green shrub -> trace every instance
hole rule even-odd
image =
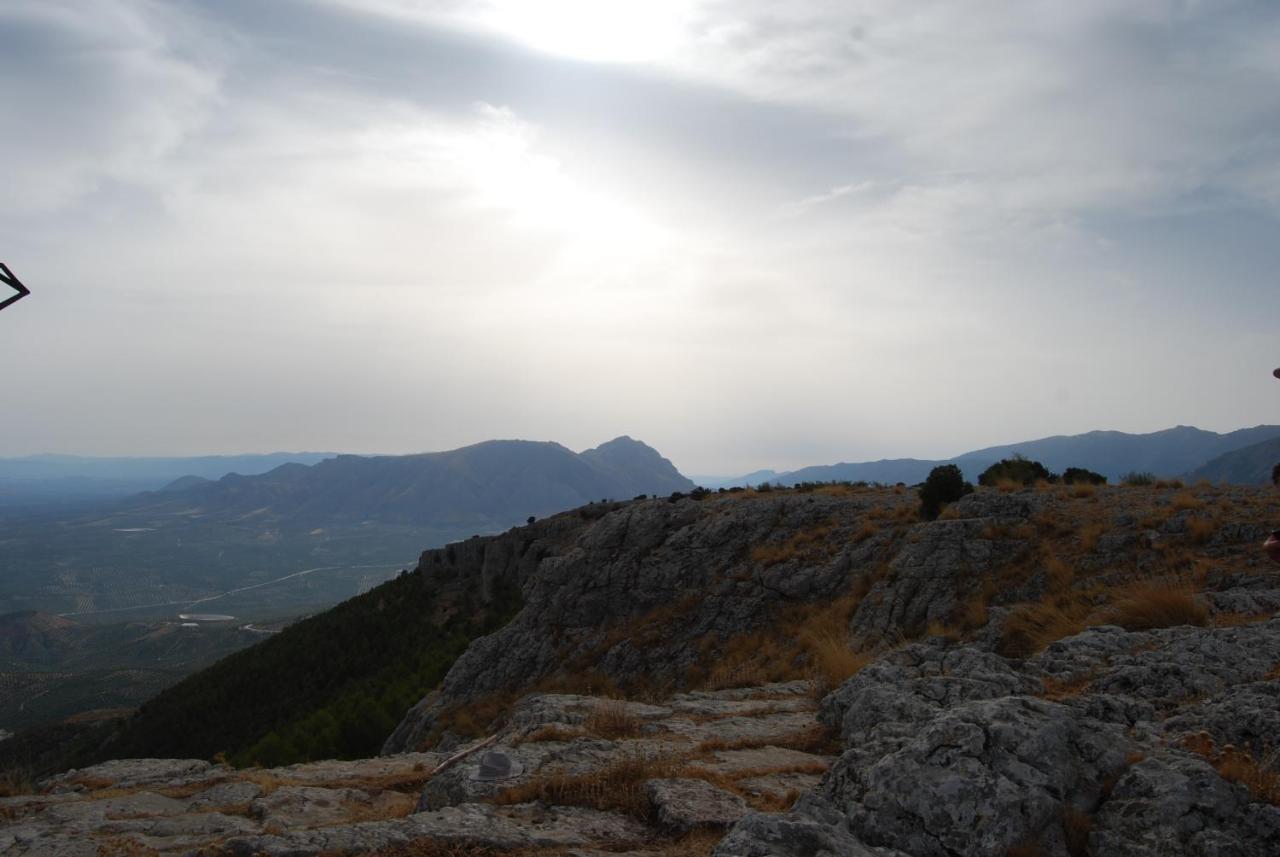
[[[919,491],[921,502],[920,514],[924,520],[934,520],[946,504],[957,500],[974,490],[973,485],[965,481],[958,466],[950,464],[933,468]]]
[[[1108,481],[1106,476],[1084,468],[1074,467],[1068,467],[1064,471],[1061,477],[1061,481],[1066,484],[1082,484],[1105,485]]]
[[[1124,485],[1133,486],[1149,486],[1154,484],[1156,480],[1154,474],[1150,472],[1144,472],[1132,471],[1124,476],[1121,481]]]
[[[1272,470],[1271,476],[1273,484],[1280,486],[1280,463],[1277,463]]]
[[[1051,482],[1057,481],[1057,477],[1040,463],[1015,454],[1012,458],[1004,459],[990,466],[979,477],[979,485],[991,487],[1004,480],[1030,485],[1041,479]]]

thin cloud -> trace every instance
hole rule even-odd
[[[573,15],[578,0],[550,4],[536,20],[507,3],[326,0],[167,5],[139,0],[14,0],[0,9],[0,106],[18,131],[0,138],[2,257],[32,285],[34,296],[1,319],[0,359],[32,368],[6,383],[6,436],[14,452],[197,453],[297,447],[399,452],[443,448],[497,435],[553,438],[579,449],[624,432],[646,439],[692,472],[717,472],[902,455],[942,455],[1011,438],[1106,427],[1145,431],[1185,421],[1221,429],[1276,419],[1270,380],[1243,367],[1274,364],[1276,232],[1280,186],[1280,67],[1274,4],[919,2],[908,12],[889,0],[638,4],[623,16]]]

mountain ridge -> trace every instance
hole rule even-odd
[[[1188,475],[1193,479],[1206,479],[1210,481],[1225,481],[1235,484],[1266,484],[1272,481],[1272,469],[1280,463],[1280,437],[1275,437],[1238,449],[1224,453],[1201,466]]]
[[[716,485],[751,485],[766,481],[787,486],[805,482],[855,481],[914,484],[924,480],[932,468],[949,463],[960,467],[967,479],[975,480],[980,472],[996,461],[1018,454],[1042,462],[1048,469],[1059,472],[1068,467],[1083,467],[1104,474],[1114,481],[1131,472],[1150,472],[1157,476],[1176,477],[1188,475],[1218,456],[1280,437],[1280,425],[1261,425],[1219,433],[1182,425],[1147,433],[1129,433],[1112,430],[1094,430],[1074,435],[1057,435],[981,448],[942,459],[900,458],[810,466],[778,473],[765,481],[751,478],[768,471],[715,480]]]

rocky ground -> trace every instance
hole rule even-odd
[[[238,770],[197,760],[122,760],[67,773],[41,784],[40,794],[0,799],[0,855],[141,855],[145,854],[276,855],[367,854],[426,841],[505,850],[533,848],[588,856],[602,851],[658,854],[686,846],[690,836],[709,847],[726,828],[752,811],[779,812],[816,785],[831,763],[831,732],[817,721],[817,704],[804,681],[759,687],[675,695],[657,705],[574,695],[542,694],[522,699],[494,739],[450,764],[446,753],[410,753],[353,762],[322,762],[275,769]]]
[[[160,851],[247,855],[380,854],[397,857],[488,857],[494,853],[888,857],[1215,857],[1280,855],[1280,578],[1258,548],[1280,506],[1272,490],[1172,486],[1145,488],[1050,488],[978,492],[949,507],[938,521],[919,523],[910,492],[840,488],[620,504],[591,511],[582,525],[565,519],[424,554],[417,572],[519,582],[525,606],[504,629],[474,642],[437,689],[409,711],[378,759],[241,772],[197,762],[121,761],[45,782],[40,794],[1,801],[0,854],[145,854]]]

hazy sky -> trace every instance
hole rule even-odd
[[[3,0],[0,4],[0,255],[34,292],[0,314],[0,453],[179,454],[307,449],[379,452],[437,451],[493,437],[551,438],[579,450],[625,432],[653,444],[686,472],[711,473],[899,456],[939,457],[994,443],[1101,428],[1146,432],[1180,423],[1218,430],[1280,420],[1280,217],[1280,2],[1013,0],[998,2],[575,0]]]

